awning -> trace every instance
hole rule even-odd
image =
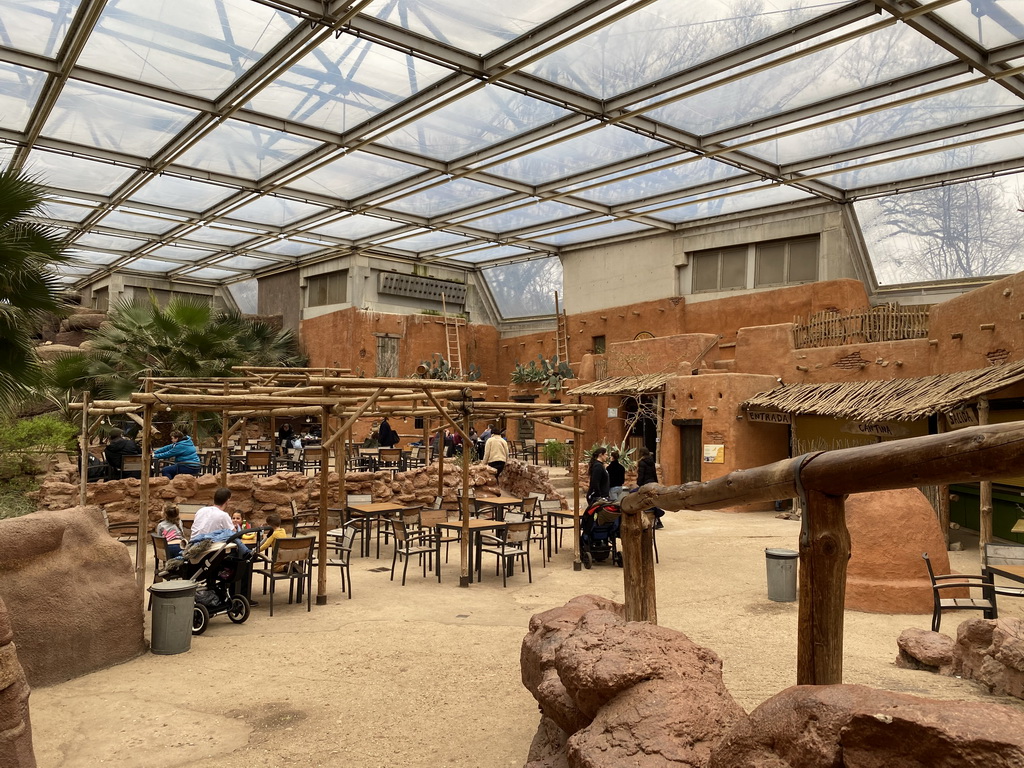
[[[784,385],[774,390],[757,394],[740,405],[747,410],[765,410],[796,414],[828,416],[863,421],[909,421],[921,419],[937,413],[955,410],[993,392],[1024,381],[1024,361],[1004,365],[925,377],[861,382]]]
[[[579,386],[567,391],[567,395],[580,396],[633,396],[663,391],[666,382],[674,375],[670,373],[656,373],[608,378]]]

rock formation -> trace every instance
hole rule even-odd
[[[1009,695],[1024,700],[1024,621],[1016,618],[1002,618],[994,620],[970,619],[959,624],[951,674],[983,683],[993,694]]]
[[[101,508],[80,507],[58,511],[39,512],[12,519],[0,520],[0,598],[6,603],[18,648],[18,654],[29,684],[36,686],[56,683],[131,659],[146,650],[143,632],[143,600],[138,590],[128,549],[109,537]]]
[[[36,764],[34,756],[28,706],[29,690],[22,667],[19,662],[8,612],[4,603],[0,599],[0,768],[34,768]]]
[[[902,632],[897,641],[899,652],[895,662],[898,667],[923,670],[947,674],[952,670],[955,647],[954,641],[945,634],[914,628],[908,628]]]

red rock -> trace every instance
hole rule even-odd
[[[30,690],[16,652],[10,618],[4,602],[0,599],[0,768],[35,768],[36,764],[33,750],[28,701]]]
[[[944,674],[952,668],[955,646],[955,642],[946,635],[916,628],[908,628],[901,633],[897,641],[899,649],[896,666],[913,669],[926,669]]]
[[[962,622],[958,628],[952,673],[983,683],[992,694],[1013,696],[1019,699],[1024,698],[1024,621],[1016,618],[1001,618],[996,620],[972,619]]]

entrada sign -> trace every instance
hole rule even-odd
[[[792,414],[784,412],[758,411],[751,410],[746,412],[747,419],[752,422],[756,422],[778,424],[792,424]]]

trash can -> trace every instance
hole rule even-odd
[[[154,584],[148,589],[152,596],[152,633],[151,650],[154,654],[167,655],[182,653],[190,650],[194,604],[197,585],[193,581],[183,579],[166,581]]]
[[[800,554],[794,550],[771,548],[766,548],[765,552],[766,560],[768,596],[770,600],[781,602],[791,602],[797,600],[797,560]]]

